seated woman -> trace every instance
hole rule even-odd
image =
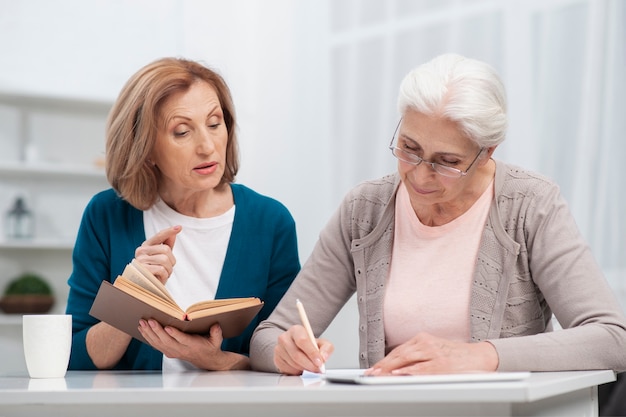
[[[249,341],[254,327],[272,311],[300,269],[294,219],[281,203],[234,182],[239,167],[235,112],[230,92],[221,76],[197,62],[183,59],[163,58],[141,68],[125,85],[111,111],[107,128],[106,173],[112,188],[94,196],[85,210],[74,249],[67,313],[73,315],[73,340],[69,369],[176,369],[199,368],[208,370],[249,369]],[[214,325],[207,336],[186,334],[151,320],[142,320],[136,324],[149,346],[90,316],[89,311],[102,280],[113,282],[133,258],[144,264],[166,287],[183,309],[197,301],[218,298],[258,296],[265,304],[257,317],[240,336],[224,340],[219,325]]]
[[[626,321],[622,309],[583,238],[556,184],[540,175],[492,158],[497,147],[504,140],[507,126],[505,91],[500,78],[489,64],[447,53],[411,71],[401,83],[398,104],[401,118],[388,148],[398,160],[397,173],[362,184],[350,191],[323,231],[308,261],[273,313],[254,332],[251,343],[252,369],[293,374],[318,370],[333,352],[333,343],[319,338],[315,347],[299,322],[296,299],[305,304],[314,334],[318,337],[355,292],[359,311],[359,365],[370,375],[397,374],[452,373],[471,371],[551,371],[597,369],[626,370]],[[564,330],[552,331],[551,321],[553,313]]]

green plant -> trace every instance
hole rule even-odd
[[[27,294],[48,295],[52,295],[52,290],[50,286],[43,278],[36,274],[32,273],[24,273],[10,282],[9,283],[5,290],[5,295],[22,295]]]

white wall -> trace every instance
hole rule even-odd
[[[316,235],[335,202],[326,202],[324,190],[329,187],[330,176],[324,155],[328,154],[328,112],[326,87],[328,75],[325,43],[318,33],[325,37],[326,6],[324,2],[279,0],[258,1],[238,0],[233,2],[192,0],[118,0],[100,1],[64,0],[52,2],[41,0],[12,1],[0,0],[0,57],[2,65],[0,72],[0,90],[51,94],[55,96],[114,100],[127,78],[141,66],[161,56],[182,56],[200,60],[222,73],[231,87],[238,113],[242,148],[242,169],[237,180],[285,202],[297,217],[303,256],[309,253]],[[318,22],[312,29],[296,19]]]

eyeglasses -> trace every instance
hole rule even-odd
[[[394,156],[400,161],[417,166],[423,163],[429,164],[436,173],[449,178],[460,178],[466,175],[482,153],[485,148],[481,148],[476,156],[464,172],[456,168],[425,160],[415,154],[406,151],[394,145],[397,132],[402,121],[400,120],[394,132],[389,148]]]

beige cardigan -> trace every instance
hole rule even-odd
[[[569,210],[556,185],[542,176],[496,161],[495,194],[482,237],[474,275],[470,305],[472,341],[490,340],[499,354],[499,371],[550,371],[596,369],[626,370],[626,320],[623,311],[581,235]],[[253,369],[277,372],[273,362],[273,350],[279,334],[299,321],[294,301],[299,298],[306,306],[314,333],[319,336],[356,290],[359,312],[359,363],[362,368],[369,367],[384,357],[385,343],[382,315],[385,283],[390,263],[393,234],[395,195],[400,178],[396,174],[364,183],[350,191],[321,234],[315,248],[294,282],[270,317],[257,328],[251,340],[250,358]],[[553,312],[564,330],[552,331],[550,323]]]

